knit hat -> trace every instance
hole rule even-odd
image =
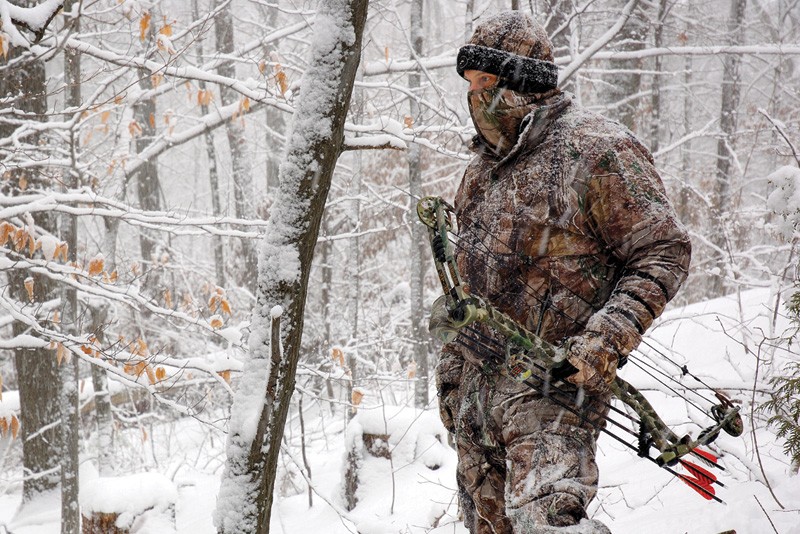
[[[456,68],[460,76],[464,77],[464,70],[477,70],[497,75],[500,79],[499,85],[520,93],[542,93],[556,88],[558,81],[557,67],[553,61],[552,45],[543,27],[537,23],[529,16],[519,11],[509,11],[493,16],[477,26],[468,44],[459,49]]]

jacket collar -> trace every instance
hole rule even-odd
[[[492,150],[483,143],[479,135],[473,137],[470,147],[471,150],[477,153],[482,157],[496,162],[500,165],[513,159],[519,154],[535,148],[544,138],[557,118],[572,104],[573,98],[571,93],[562,92],[546,99],[532,109],[521,123],[521,131],[517,143],[504,157],[500,158],[494,154]]]

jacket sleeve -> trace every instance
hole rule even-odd
[[[648,151],[634,140],[626,138],[597,157],[586,189],[584,207],[592,232],[621,267],[615,287],[605,305],[588,320],[585,331],[588,336],[599,338],[620,357],[625,357],[640,343],[642,335],[662,312],[687,277],[691,253],[691,244],[687,232],[676,216]]]

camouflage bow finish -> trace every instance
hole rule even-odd
[[[564,348],[555,346],[537,336],[478,296],[470,294],[459,273],[448,233],[453,230],[456,222],[454,208],[440,197],[425,197],[417,203],[417,215],[428,228],[436,270],[444,293],[433,303],[429,327],[432,334],[445,343],[455,340],[462,329],[474,323],[482,323],[506,337],[505,360],[500,372],[515,380],[526,383],[535,388],[540,387],[529,381],[535,369],[547,371],[553,381],[557,382],[577,371],[567,360]],[[639,437],[638,452],[640,456],[653,459],[661,468],[678,464],[694,466],[680,459],[693,451],[703,457],[710,454],[695,450],[714,441],[721,430],[735,437],[742,434],[743,426],[738,407],[718,393],[720,404],[712,406],[711,413],[716,423],[701,431],[693,440],[689,434],[679,437],[667,426],[648,401],[634,386],[617,376],[610,385],[611,393],[632,409],[639,417]],[[648,455],[652,445],[661,453],[654,459]],[[686,477],[672,472],[686,481]]]

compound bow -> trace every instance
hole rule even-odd
[[[454,208],[440,197],[426,197],[417,202],[418,217],[428,228],[435,266],[444,293],[431,306],[430,332],[445,343],[456,340],[461,332],[469,329],[475,323],[482,323],[505,337],[505,354],[492,355],[503,361],[486,362],[491,365],[499,364],[499,372],[517,381],[525,383],[538,390],[557,392],[559,382],[577,371],[567,360],[564,348],[550,344],[527,329],[477,295],[472,295],[463,282],[456,263],[451,240],[448,234],[454,232],[456,222]],[[734,437],[742,434],[743,426],[738,407],[720,393],[715,394],[720,403],[710,409],[716,423],[704,429],[694,439],[688,434],[680,437],[668,427],[649,402],[634,386],[617,376],[610,385],[611,393],[634,411],[638,417],[638,446],[634,446],[602,427],[600,429],[679,478],[706,498],[722,502],[715,494],[712,484],[722,485],[713,474],[699,466],[684,459],[686,455],[693,453],[712,465],[721,468],[712,454],[698,448],[714,442],[721,430]],[[671,468],[678,463],[688,470],[692,476],[677,473]],[[654,458],[650,454],[650,447],[656,448],[659,454]],[[575,411],[574,407],[559,403],[566,408]],[[539,378],[542,373],[549,379]]]

